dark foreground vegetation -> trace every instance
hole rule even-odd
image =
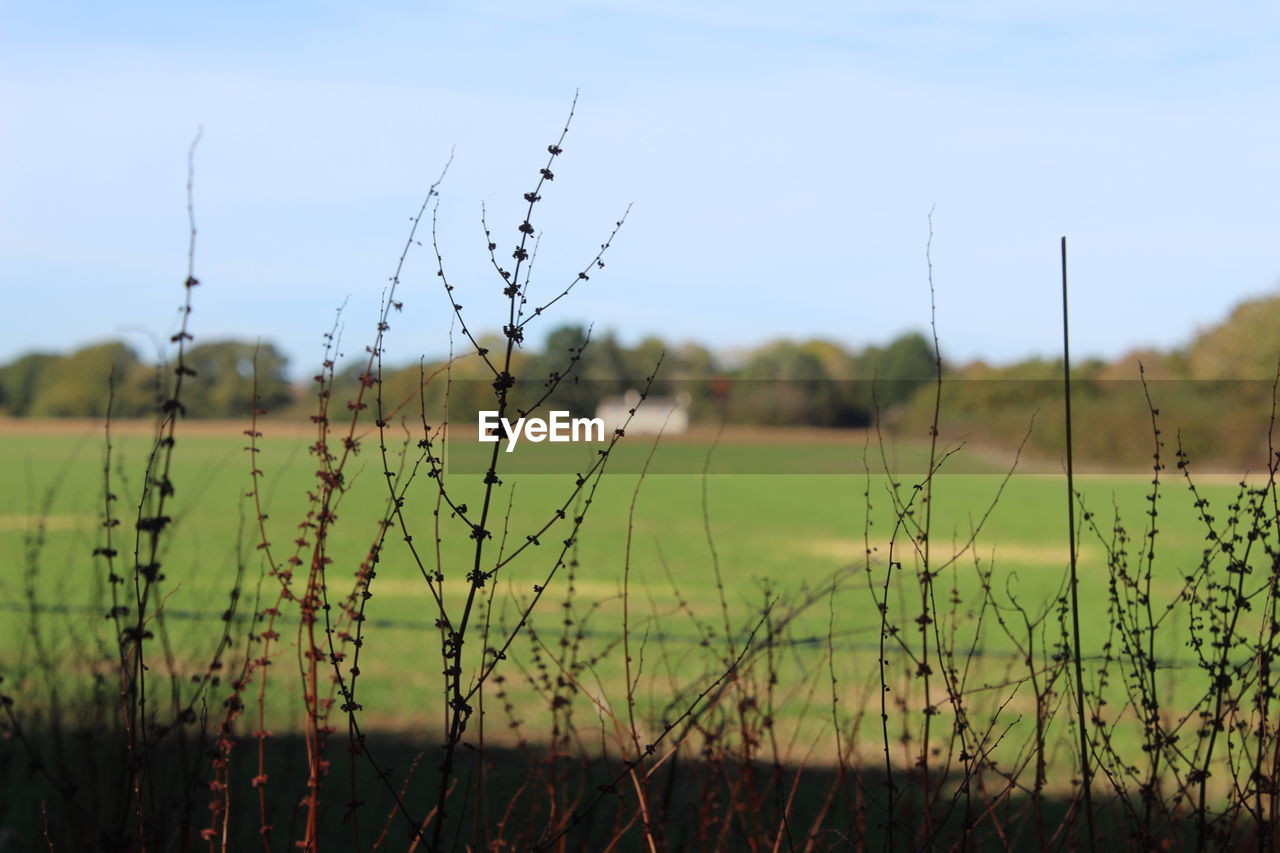
[[[944,442],[947,410],[936,340],[926,340],[933,376],[923,390],[929,465],[919,478],[901,478],[867,446],[864,500],[890,506],[892,530],[862,530],[866,557],[799,591],[766,580],[748,617],[732,614],[709,518],[704,519],[717,601],[654,614],[632,581],[631,536],[616,545],[622,570],[619,622],[606,637],[586,631],[601,601],[576,592],[577,542],[625,425],[586,467],[564,478],[562,494],[534,530],[509,526],[517,483],[505,481],[498,444],[483,474],[449,476],[444,411],[425,394],[390,402],[380,352],[401,301],[402,255],[360,370],[342,375],[328,351],[310,394],[315,473],[301,518],[268,517],[259,441],[262,403],[279,390],[250,360],[243,558],[228,581],[222,626],[194,656],[178,644],[165,602],[180,579],[169,561],[184,484],[171,478],[186,412],[203,404],[188,317],[200,287],[193,265],[145,471],[121,472],[114,462],[107,420],[100,537],[92,555],[103,584],[96,629],[59,639],[32,597],[24,642],[3,654],[3,840],[24,850],[477,849],[597,850],[1060,849],[1276,849],[1279,820],[1280,506],[1272,404],[1256,438],[1266,449],[1265,464],[1221,507],[1199,496],[1194,457],[1166,430],[1157,388],[1136,385],[1152,462],[1147,514],[1135,522],[1063,490],[1063,577],[1055,596],[1029,601],[981,548],[983,526],[1003,487],[998,481],[961,536],[933,529],[934,487],[954,448]],[[534,220],[562,152],[562,133],[511,222],[485,224],[496,287],[508,298],[502,337],[492,342],[474,334],[437,247],[435,284],[450,296],[469,370],[481,373],[497,410],[535,412],[586,365],[593,341],[566,341],[557,366],[520,364],[518,342],[562,298],[600,273],[621,218],[593,254],[529,300]],[[412,710],[419,735],[381,735],[361,672],[385,654],[414,655],[438,686],[436,705]],[[434,628],[417,648],[380,649],[365,640],[387,562],[414,566],[431,599]],[[1174,487],[1194,494],[1203,553],[1190,565],[1162,562],[1161,505]],[[355,487],[378,490],[384,508],[375,532],[343,527],[344,497]],[[1106,588],[1076,589],[1076,552],[1082,538],[1105,553]],[[413,222],[404,253],[433,243],[434,187]],[[451,388],[457,362],[415,369],[414,387]],[[849,652],[836,640],[855,624],[872,627],[872,648]],[[697,633],[695,651],[665,648],[664,623]],[[366,537],[361,561],[338,563],[337,537]],[[519,679],[542,699],[537,711],[513,706],[509,691]],[[649,396],[668,365],[656,352],[639,386]],[[826,635],[797,636],[798,617],[825,614]],[[42,527],[34,525],[21,560],[38,567]],[[444,543],[462,540],[464,561],[445,559]],[[128,380],[107,374],[108,401]],[[497,610],[497,595],[510,595],[515,610]],[[518,571],[518,592],[498,591]],[[1191,657],[1174,668],[1171,647]],[[648,690],[655,669],[667,687]]]

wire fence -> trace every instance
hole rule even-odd
[[[830,634],[814,634],[798,636],[775,636],[770,644],[776,648],[815,649],[826,650],[829,646],[832,652],[880,654],[879,640],[858,642],[847,638],[859,636],[875,636],[881,628],[877,623],[863,627],[834,631]],[[91,615],[109,618],[104,607],[88,604],[0,601],[0,612],[66,615]],[[254,613],[233,612],[228,620],[226,610],[216,611],[166,608],[163,613],[166,619],[247,624],[257,618]],[[410,631],[435,632],[439,630],[433,622],[405,619],[364,617],[365,627]],[[643,635],[652,641],[697,646],[707,645],[707,641],[700,634],[633,629],[632,636]],[[573,630],[584,639],[607,642],[620,642],[623,638],[622,630],[597,629],[580,626]],[[963,651],[977,658],[1010,658],[1018,654],[1015,650],[985,648],[979,645]],[[1186,658],[1156,661],[1156,669],[1171,670],[1200,669],[1200,661]],[[298,624],[298,619],[282,615],[276,618],[277,623]],[[1104,662],[1104,655],[1084,656],[1083,661]],[[745,632],[733,640],[740,643],[748,636]]]

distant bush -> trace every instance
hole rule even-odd
[[[66,356],[38,354],[26,356],[5,367],[0,374],[6,408],[11,415],[39,417],[83,417],[100,416],[106,412],[109,398],[114,394],[114,409],[123,416],[142,416],[154,411],[155,370],[142,364],[133,350],[122,342],[111,341],[82,348]]]
[[[0,368],[0,407],[9,416],[47,418],[70,417],[101,417],[106,414],[109,400],[115,417],[151,417],[159,399],[160,367],[144,363],[130,346],[118,340],[87,346],[65,355],[32,352]],[[222,341],[192,346],[186,355],[191,396],[185,404],[189,416],[203,418],[236,418],[253,407],[255,362],[259,407],[273,412],[293,400],[286,373],[286,359],[271,343],[259,345],[238,341]]]

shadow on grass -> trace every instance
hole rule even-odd
[[[642,809],[635,784],[626,776],[614,791],[608,783],[626,770],[618,760],[552,754],[537,748],[489,748],[482,755],[472,747],[461,757],[443,835],[445,849],[645,850],[654,847],[665,850],[989,849],[1034,850],[1083,846],[1082,827],[1072,825],[1073,803],[1068,796],[1043,796],[1037,810],[1028,792],[1010,789],[998,775],[988,774],[965,788],[962,778],[933,779],[934,804],[926,825],[921,782],[908,771],[895,770],[894,818],[888,816],[889,787],[883,768],[775,765],[731,755],[675,756],[650,769]],[[171,738],[153,749],[148,772],[163,781],[153,788],[164,801],[151,803],[143,844],[121,788],[128,752],[123,742],[87,729],[69,733],[26,734],[26,744],[10,737],[0,750],[3,798],[0,802],[0,850],[290,850],[304,833],[307,750],[301,735],[275,736],[264,741],[265,780],[259,772],[257,740],[241,739],[233,750],[226,791],[209,787],[211,755],[191,739]],[[348,753],[346,733],[336,733],[326,749],[331,762],[321,791],[317,850],[427,850],[426,843],[413,844],[413,822],[395,805],[398,797],[415,822],[423,822],[435,800],[439,744],[404,736],[369,734],[368,747],[388,776],[381,782],[364,757]],[[1131,846],[1118,804],[1103,802],[1099,810],[1098,841]],[[1194,840],[1194,824],[1172,828],[1166,845],[1175,849]],[[216,808],[227,808],[227,837],[207,831]],[[47,765],[31,762],[26,746],[51,759]]]

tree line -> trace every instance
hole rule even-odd
[[[157,411],[160,389],[169,376],[165,365],[145,361],[124,341],[115,340],[89,345],[68,354],[32,352],[0,366],[0,410],[11,417],[104,417],[109,407],[114,417],[146,417]],[[219,341],[191,346],[184,361],[194,373],[188,377],[190,393],[183,396],[187,416],[199,418],[234,418],[249,416],[256,388],[260,407],[272,412],[291,404],[296,394],[286,376],[287,359],[274,345],[236,341]]]
[[[1223,465],[1225,470],[1263,470],[1274,462],[1273,449],[1280,449],[1280,429],[1274,408],[1280,364],[1280,296],[1265,296],[1240,303],[1223,321],[1199,330],[1184,346],[1163,350],[1151,348],[1135,349],[1115,359],[1084,359],[1072,365],[1073,442],[1081,457],[1114,466],[1120,462],[1134,470],[1150,470],[1158,448],[1162,464],[1173,469],[1180,449],[1191,462]],[[1001,367],[975,362],[948,368],[941,398],[948,435],[1014,449],[1025,437],[1030,448],[1059,456],[1065,444],[1061,359],[1034,358]],[[921,394],[896,416],[895,426],[919,434],[932,420],[933,396]]]
[[[555,329],[538,345],[523,341],[513,357],[517,407],[552,391],[546,403],[581,414],[590,413],[601,400],[642,386],[661,360],[653,393],[683,397],[693,420],[776,426],[863,427],[879,422],[914,430],[926,427],[931,415],[937,362],[931,339],[917,332],[903,333],[886,343],[855,348],[833,340],[776,340],[737,354],[717,353],[698,343],[674,344],[653,336],[627,346],[612,331],[590,336],[584,327],[569,325]],[[1280,295],[1243,302],[1224,321],[1200,331],[1183,348],[1137,350],[1113,360],[1083,360],[1072,369],[1080,405],[1092,428],[1080,434],[1095,437],[1102,457],[1123,447],[1135,452],[1150,444],[1149,414],[1139,379],[1156,387],[1154,404],[1177,416],[1190,444],[1229,452],[1232,459],[1254,449],[1268,411],[1280,348]],[[140,417],[154,413],[163,367],[146,360],[122,341],[90,345],[68,354],[28,353],[0,367],[0,412],[12,417],[102,417],[110,406],[115,417]],[[997,367],[980,362],[953,364],[943,358],[945,423],[967,435],[1009,442],[1025,433],[1031,415],[1041,413],[1033,444],[1055,447],[1062,362],[1037,358]],[[286,356],[273,344],[226,340],[192,345],[185,360],[194,373],[185,403],[190,418],[247,418],[256,392],[260,408],[277,415],[304,417],[314,410],[316,386],[313,382],[290,383]],[[387,415],[439,418],[447,396],[452,419],[465,419],[475,409],[492,407],[492,375],[475,354],[453,360],[435,359],[384,367],[378,389]],[[335,369],[332,393],[338,401],[354,398],[366,366],[359,358]],[[494,334],[479,341],[496,352],[507,341]]]
[[[653,336],[627,347],[612,331],[589,338],[585,327],[570,325],[552,331],[540,347],[521,347],[512,361],[522,399],[534,400],[554,386],[548,403],[582,413],[591,412],[601,400],[641,386],[658,368],[654,394],[685,395],[694,418],[724,417],[740,423],[837,427],[868,426],[874,419],[876,407],[901,403],[911,395],[908,383],[926,379],[935,370],[932,346],[920,333],[903,334],[887,344],[853,350],[831,341],[775,341],[734,357],[723,357],[696,343],[671,344]],[[102,417],[110,404],[114,417],[143,417],[155,411],[159,381],[167,367],[145,361],[122,340],[89,345],[68,354],[28,353],[0,367],[0,411],[11,417]],[[184,405],[189,418],[240,418],[249,415],[256,391],[260,408],[272,414],[306,416],[314,407],[315,383],[289,383],[287,359],[275,345],[230,340],[194,345],[187,351],[186,364],[194,373]],[[385,411],[420,412],[419,392],[434,418],[448,393],[451,412],[492,407],[492,378],[482,361],[473,355],[454,360],[440,359],[383,367],[380,390]],[[366,365],[358,358],[336,369],[332,394],[339,400],[353,398]],[[480,341],[495,350],[506,342],[494,335]],[[872,393],[871,378],[882,381],[879,398]]]

